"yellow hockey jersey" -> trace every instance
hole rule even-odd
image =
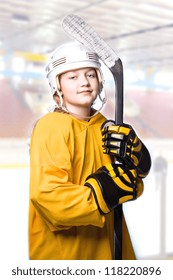
[[[70,115],[56,112],[52,112],[47,114],[38,121],[32,133],[30,148],[30,195],[29,218],[29,259],[34,260],[113,260],[113,233],[114,229],[113,218],[113,212],[104,216],[99,211],[92,190],[84,185],[87,176],[94,172],[102,166],[110,162],[110,156],[103,154],[100,127],[105,120],[104,116],[100,113],[92,117],[89,121],[79,120]],[[123,220],[123,259],[133,259],[135,258],[132,246],[124,218]]]

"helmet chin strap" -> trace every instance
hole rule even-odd
[[[53,97],[54,100],[58,108],[62,108],[63,106],[63,97],[61,96],[63,96],[60,90],[57,90]],[[58,102],[55,98],[56,94],[57,95],[59,99]]]

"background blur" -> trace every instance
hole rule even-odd
[[[152,161],[152,168],[150,174],[145,180],[145,190],[143,196],[135,202],[124,205],[124,210],[138,259],[168,259],[173,258],[173,229],[172,220],[173,206],[172,202],[173,192],[172,180],[173,168],[173,63],[173,0],[166,0],[123,0],[51,0],[47,1],[35,0],[0,0],[0,153],[1,215],[1,252],[4,258],[19,260],[28,259],[28,247],[27,243],[28,217],[29,171],[29,144],[31,132],[35,122],[39,117],[48,112],[53,105],[44,71],[45,66],[52,51],[60,44],[70,40],[61,28],[61,21],[66,14],[72,13],[83,17],[105,40],[116,52],[123,62],[124,70],[124,88],[125,96],[124,121],[132,124],[138,134],[143,140],[151,153]],[[114,118],[114,84],[108,70],[104,69],[108,101],[103,111],[108,118]]]

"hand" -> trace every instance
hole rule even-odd
[[[103,145],[103,152],[111,155],[115,156],[118,161],[123,163],[131,167],[131,168],[135,168],[137,172],[139,177],[145,177],[148,173],[150,169],[151,165],[151,160],[150,155],[147,149],[140,139],[139,139],[131,125],[126,124],[120,125],[116,125],[114,121],[107,121],[103,123],[101,129]]]
[[[137,178],[137,174],[135,169],[130,168],[121,164],[117,164],[113,163],[114,164],[108,164],[104,166],[99,169],[94,173],[87,177],[85,184],[85,186],[90,187],[94,193],[95,198],[98,206],[101,212],[105,214],[111,211],[119,204],[135,199],[141,195],[143,191],[143,183],[141,179]]]

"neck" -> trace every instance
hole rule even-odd
[[[79,119],[84,120],[88,120],[91,116],[91,108],[89,107],[75,107],[75,108],[72,106],[68,106],[67,111],[68,109],[69,114],[70,114],[74,116]]]

